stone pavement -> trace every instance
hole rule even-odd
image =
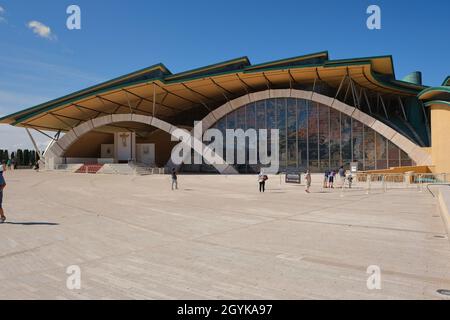
[[[305,194],[303,186],[281,184],[278,177],[270,177],[266,194],[257,193],[257,176],[180,175],[179,180],[180,191],[171,192],[169,176],[133,176],[93,175],[16,171],[6,173],[7,187],[5,191],[4,204],[9,223],[0,226],[0,299],[293,299],[450,299],[435,292],[439,289],[450,289],[450,244],[434,199],[426,192],[419,192],[415,189],[403,190],[376,191],[368,195],[357,187],[342,194],[339,190],[321,192],[320,184],[321,176],[315,176],[311,194]],[[68,290],[66,268],[77,264],[81,269],[81,290]],[[365,284],[369,276],[366,272],[370,264],[381,268],[381,290],[369,290]]]

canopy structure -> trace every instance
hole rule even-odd
[[[42,130],[66,132],[88,120],[105,115],[129,113],[154,116],[174,124],[192,126],[193,121],[200,119],[216,108],[231,100],[248,93],[270,89],[291,88],[312,90],[333,96],[340,90],[341,100],[349,99],[355,104],[369,113],[376,113],[376,108],[387,121],[393,108],[403,108],[401,112],[406,116],[406,101],[397,100],[414,97],[427,87],[420,85],[396,80],[391,56],[385,56],[338,60],[330,60],[327,51],[260,64],[252,65],[247,56],[184,72],[173,74],[162,64],[158,64],[21,111],[12,114],[0,119],[0,123]],[[423,133],[408,133],[413,140],[419,136],[423,144],[427,144],[426,137]],[[114,130],[113,126],[102,130]],[[131,123],[129,129],[136,129]]]
[[[348,59],[330,60],[328,52],[324,51],[301,56],[252,65],[246,56],[195,69],[174,74],[164,65],[160,63],[15,113],[0,119],[0,123],[41,131],[56,131],[56,135],[45,154],[46,163],[53,163],[52,167],[73,162],[105,162],[120,163],[130,161],[152,163],[159,167],[170,165],[169,159],[174,142],[171,138],[173,128],[191,130],[200,119],[209,127],[233,129],[244,127],[256,127],[255,118],[262,128],[277,127],[281,133],[280,150],[281,170],[312,168],[316,171],[357,160],[365,170],[382,169],[392,166],[406,166],[410,163],[429,165],[431,155],[425,149],[431,146],[430,108],[426,108],[431,101],[448,101],[448,77],[442,87],[432,88],[422,85],[421,74],[418,70],[401,80],[396,79],[392,57],[388,55]],[[259,169],[246,163],[244,168],[235,167],[234,169],[252,172]],[[300,115],[310,123],[303,133]],[[308,105],[307,110],[301,108],[302,104]]]

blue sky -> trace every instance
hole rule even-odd
[[[32,2],[28,0],[0,0],[0,97],[0,115],[5,115],[162,61],[173,73],[247,55],[252,63],[257,63],[320,51],[328,50],[332,59],[392,54],[398,79],[412,71],[421,70],[426,85],[439,85],[450,72],[450,18],[450,2],[446,0],[410,1],[403,0],[379,1],[352,0],[292,1],[197,0],[185,1],[103,0],[87,1],[41,0]],[[32,147],[21,130],[0,126],[0,148]],[[81,7],[83,29],[70,31],[66,27],[66,8],[73,3]],[[381,7],[382,30],[369,30],[366,26],[366,9],[371,3]],[[29,25],[33,21],[49,28],[38,36]]]

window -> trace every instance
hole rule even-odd
[[[406,166],[412,165],[412,161],[407,154],[384,137],[362,123],[334,109],[324,105],[304,99],[284,98],[272,98],[265,100],[251,103],[230,113],[218,121],[214,126],[225,134],[225,128],[234,129],[268,129],[268,151],[270,152],[271,143],[270,129],[279,129],[280,170],[290,169],[305,170],[309,168],[312,172],[322,172],[328,169],[335,169],[352,161],[357,161],[361,170],[385,169],[389,167]],[[251,166],[247,164],[235,167],[244,172],[256,172],[260,166]],[[246,145],[247,163],[249,148],[257,148],[257,145],[251,146]]]

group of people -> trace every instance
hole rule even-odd
[[[326,188],[334,188],[334,186],[336,178],[339,178],[339,183],[340,183],[339,187],[343,187],[345,183],[346,179],[348,181],[350,189],[352,184],[353,178],[351,174],[351,173],[347,175],[345,170],[343,166],[342,166],[337,170],[326,170],[324,176],[323,187]]]
[[[350,189],[352,186],[353,177],[350,172],[348,175],[342,165],[338,170],[326,170],[324,178],[324,188],[334,188],[334,182],[337,175],[340,181],[340,187],[344,187],[345,181],[347,181]],[[311,172],[307,169],[304,175],[305,183],[305,192],[310,194],[311,183],[312,185],[312,179]],[[267,175],[264,175],[261,170],[258,176],[259,188],[260,192],[265,192],[265,184],[268,179]]]
[[[334,188],[335,179],[338,175],[340,182],[340,187],[344,186],[346,179],[348,182],[349,188],[351,188],[353,179],[351,173],[347,175],[345,170],[342,165],[338,170],[326,170],[324,175],[323,188]],[[261,169],[258,175],[259,192],[265,193],[266,182],[269,178]],[[305,181],[305,192],[310,194],[310,189],[312,182],[311,172],[307,170],[304,175]],[[178,190],[178,180],[177,173],[174,167],[171,172],[172,190]]]

